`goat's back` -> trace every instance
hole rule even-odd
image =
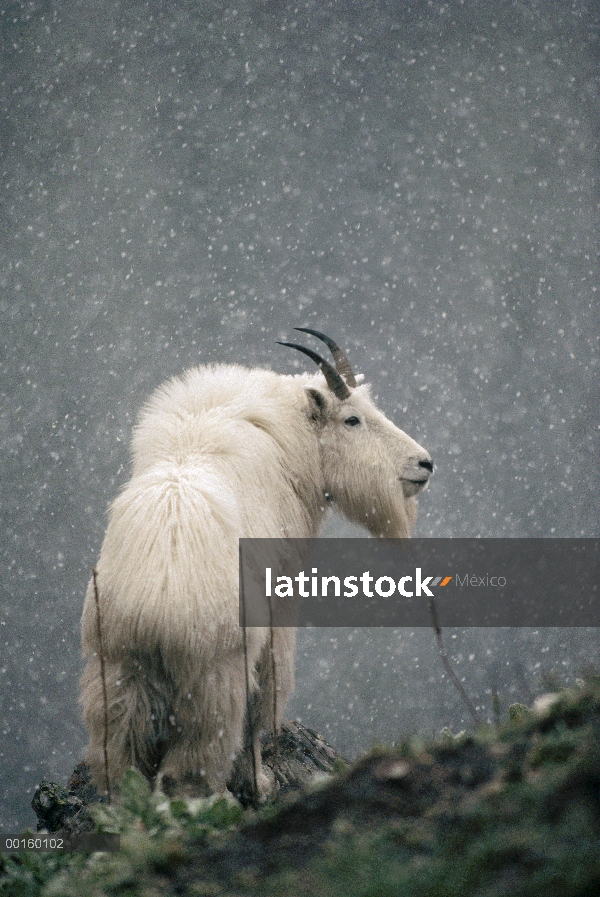
[[[109,510],[109,523],[98,563],[98,585],[102,595],[104,641],[107,650],[130,652],[132,644],[149,651],[159,646],[165,657],[195,656],[203,642],[202,654],[209,655],[208,643],[215,638],[220,649],[239,640],[238,611],[238,538],[312,535],[311,504],[320,490],[318,450],[303,409],[304,391],[298,378],[280,376],[271,372],[230,365],[193,369],[159,388],[144,407],[132,439],[133,475]],[[94,596],[90,582],[84,615],[84,645],[95,650]]]

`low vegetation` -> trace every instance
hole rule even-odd
[[[472,735],[443,732],[437,741],[408,741],[397,747],[375,750],[356,764],[316,783],[310,788],[256,812],[244,809],[233,799],[171,801],[150,791],[144,778],[130,770],[124,779],[120,807],[97,804],[92,809],[98,831],[121,834],[121,850],[117,853],[73,854],[19,854],[0,857],[0,896],[5,897],[78,897],[176,895],[291,897],[453,897],[499,897],[510,892],[511,897],[589,897],[600,892],[600,678],[590,678],[575,687],[540,697],[532,708],[514,704],[506,721],[496,728],[484,726]]]

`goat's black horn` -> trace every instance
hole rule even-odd
[[[318,365],[325,377],[328,386],[333,393],[342,401],[348,399],[351,395],[345,380],[331,364],[325,360],[315,352],[299,344],[288,342],[282,342],[278,341],[278,344],[298,350],[309,357]]]
[[[334,359],[337,372],[344,378],[348,386],[352,388],[357,387],[357,382],[348,358],[342,349],[338,346],[334,340],[321,332],[310,328],[296,327],[295,330],[307,333],[312,335],[324,342],[330,350]]]

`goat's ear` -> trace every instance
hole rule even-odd
[[[308,388],[306,391],[309,403],[309,411],[311,419],[316,422],[323,422],[327,414],[328,404],[326,399],[322,392],[315,388]]]

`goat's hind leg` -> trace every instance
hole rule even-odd
[[[127,689],[123,687],[123,671],[120,663],[104,662],[104,684],[99,658],[95,655],[88,659],[82,676],[80,701],[83,706],[83,717],[90,736],[86,756],[92,782],[101,793],[117,793],[124,772],[134,762],[130,744],[130,723],[131,711],[135,704],[135,695],[130,695]]]
[[[256,668],[256,690],[249,701],[244,731],[244,748],[236,763],[231,785],[232,790],[241,795],[242,802],[264,801],[276,793],[278,788],[274,770],[262,763],[262,740],[265,733],[272,735],[275,744],[284,716],[285,707],[294,684],[295,646],[296,633],[294,629],[274,628],[263,646]]]
[[[242,735],[246,703],[243,653],[231,652],[214,669],[197,675],[176,698],[170,720],[172,739],[160,769],[161,788],[170,796],[189,797],[206,796],[226,790],[233,763],[242,745]]]
[[[132,662],[126,670],[121,662],[105,661],[104,677],[106,692],[106,707],[99,659],[95,655],[88,660],[81,681],[81,700],[85,724],[91,734],[86,757],[92,781],[101,792],[118,793],[120,782],[128,767],[135,766],[150,780],[154,778],[168,744],[169,732],[167,727],[169,698],[169,685],[147,674],[144,664]]]

